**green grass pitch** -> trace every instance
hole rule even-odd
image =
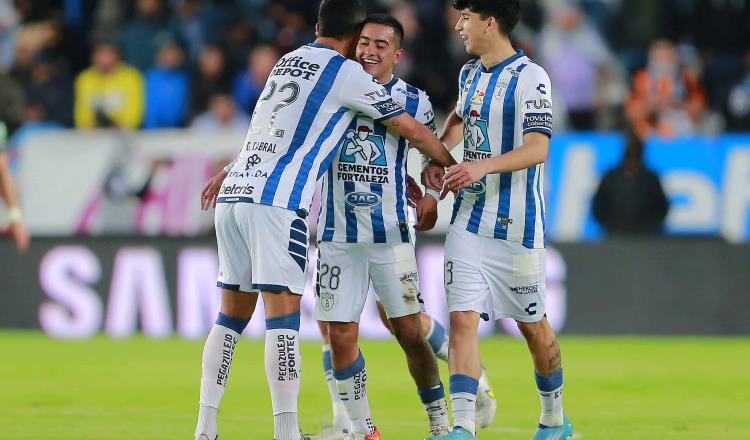
[[[192,439],[197,405],[202,341],[129,339],[123,340],[54,341],[38,333],[0,332],[3,360],[0,364],[0,439]],[[578,435],[582,439],[749,439],[750,389],[750,338],[592,338],[561,336],[565,374],[565,406]],[[540,411],[525,343],[505,336],[482,340],[482,354],[499,400],[499,411],[493,427],[479,432],[479,439],[530,439]],[[397,344],[392,341],[362,342],[368,370],[368,391],[374,419],[386,440],[421,439],[426,435],[426,420]],[[262,360],[262,343],[243,339],[237,349],[229,383],[219,416],[221,440],[272,438],[272,419]],[[316,433],[322,421],[330,417],[330,405],[323,377],[319,343],[303,343],[302,390],[299,404],[301,425],[307,432]],[[447,383],[447,368],[442,362],[443,381]]]

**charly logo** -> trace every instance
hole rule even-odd
[[[372,133],[372,129],[365,125],[358,127],[357,131],[349,130],[346,134],[345,139],[340,149],[339,161],[346,163],[363,163],[368,165],[387,166],[387,161],[383,137]]]
[[[483,119],[480,119],[480,113],[472,109],[467,119],[465,117],[464,126],[465,149],[468,149],[481,152],[491,152],[487,131],[487,121]]]

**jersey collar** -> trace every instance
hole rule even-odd
[[[383,84],[383,87],[390,93],[392,88],[398,81],[398,77],[397,77],[394,75],[392,75],[392,77],[387,83]]]
[[[521,57],[524,56],[524,52],[521,50],[517,50],[516,54],[488,68],[486,68],[480,63],[481,68],[483,73],[493,73],[503,69]]]
[[[318,48],[322,48],[334,50],[332,47],[321,43],[315,42],[310,42],[312,43],[308,43],[307,46]]]

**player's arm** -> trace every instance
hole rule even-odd
[[[462,142],[464,134],[463,132],[464,124],[462,118],[454,111],[449,114],[444,124],[443,133],[440,139],[450,151]]]
[[[382,122],[388,129],[395,132],[409,141],[410,145],[429,157],[436,162],[444,166],[450,166],[456,163],[450,153],[439,139],[431,130],[420,123],[413,117],[405,113],[401,114],[382,121]]]
[[[4,202],[7,208],[7,214],[10,222],[9,231],[15,242],[18,250],[23,252],[28,248],[29,242],[29,236],[22,224],[22,216],[17,204],[17,200],[13,183],[8,166],[7,159],[7,155],[4,151],[0,150],[0,197]],[[1,138],[0,142],[4,142]]]

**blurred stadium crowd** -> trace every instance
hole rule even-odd
[[[62,127],[148,129],[184,127],[206,130],[230,128],[244,129],[269,72],[281,54],[314,39],[316,0],[0,0],[0,119],[9,127],[11,152],[31,131]],[[631,126],[641,136],[655,132],[665,136],[718,133],[724,131],[750,131],[750,0],[522,0],[523,21],[514,33],[515,44],[548,70],[556,91],[557,130],[613,130]],[[449,111],[455,98],[456,74],[467,58],[461,41],[452,35],[457,15],[447,0],[365,0],[372,11],[390,12],[404,24],[407,34],[405,59],[397,66],[399,76],[428,91],[438,110]]]

